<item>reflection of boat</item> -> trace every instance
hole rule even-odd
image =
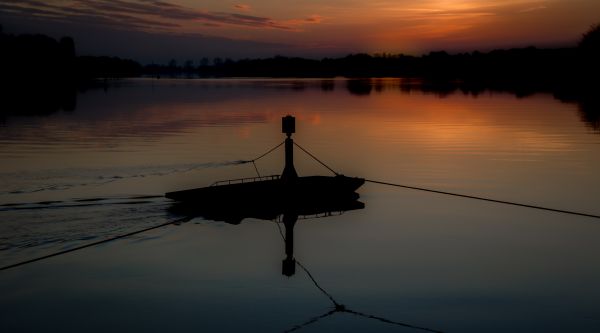
[[[360,209],[364,209],[364,204],[356,199],[360,196],[356,193],[343,196],[333,196],[329,197],[319,196],[307,197],[296,200],[289,197],[287,199],[279,198],[274,201],[268,201],[260,199],[253,200],[253,197],[247,200],[231,202],[212,202],[212,204],[200,205],[184,201],[175,203],[171,206],[170,211],[178,215],[201,217],[209,220],[226,222],[232,224],[239,224],[244,218],[251,218],[265,220],[274,220],[281,216],[312,217],[322,217],[332,215],[346,211]]]
[[[293,141],[290,135],[295,132],[295,119],[291,116],[287,116],[282,119],[282,130],[287,136],[285,143],[285,167],[281,176],[272,176],[241,179],[218,182],[208,187],[166,193],[166,197],[177,201],[206,206],[221,205],[236,209],[242,205],[254,206],[263,202],[267,202],[274,206],[281,206],[290,201],[299,202],[308,201],[317,203],[324,199],[331,198],[350,198],[356,195],[354,191],[364,184],[364,179],[338,175],[330,177],[326,176],[320,176],[298,177],[293,164]]]
[[[238,225],[244,218],[251,218],[274,221],[279,220],[285,226],[285,251],[286,257],[282,263],[282,275],[291,276],[295,274],[296,261],[294,257],[294,228],[298,218],[318,218],[341,214],[346,211],[364,209],[364,203],[357,201],[359,194],[352,192],[341,196],[320,196],[302,197],[297,200],[292,196],[280,198],[273,202],[262,200],[252,200],[252,198],[236,202],[234,207],[231,202],[224,202],[210,201],[214,204],[198,205],[186,201],[175,203],[169,210],[173,213],[190,217],[201,217],[209,220],[220,221]]]

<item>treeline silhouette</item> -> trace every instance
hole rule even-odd
[[[116,57],[106,57],[76,56],[75,41],[70,37],[63,37],[59,40],[40,34],[33,35],[29,34],[17,35],[5,34],[0,25],[0,66],[4,79],[10,78],[12,83],[24,81],[30,84],[37,82],[46,82],[61,83],[100,77],[105,78],[114,78],[136,76],[143,74],[143,66],[132,60],[121,59]]]
[[[189,60],[179,64],[175,59],[164,65],[156,64],[142,65],[136,61],[114,57],[77,56],[75,42],[71,37],[64,37],[58,40],[44,35],[13,35],[4,33],[0,25],[0,96],[7,107],[2,108],[0,116],[10,114],[43,114],[61,110],[69,111],[75,108],[77,91],[85,90],[91,86],[104,85],[108,79],[143,76],[210,77],[329,77],[367,78],[388,77],[418,78],[422,81],[418,89],[444,95],[458,90],[475,95],[487,90],[510,91],[521,97],[540,91],[550,92],[563,101],[576,101],[586,105],[585,120],[600,129],[600,111],[588,112],[596,108],[600,84],[600,24],[590,28],[575,47],[567,48],[543,49],[532,47],[484,52],[478,51],[454,54],[441,51],[418,56],[399,54],[353,54],[338,58],[311,59],[278,56],[265,59],[246,59],[236,60],[217,58],[212,59],[202,58],[198,61]],[[346,87],[351,94],[365,95],[378,88],[376,81],[349,80]],[[323,90],[334,88],[324,80]]]
[[[247,77],[332,77],[341,76],[353,78],[362,77],[395,77],[422,78],[434,80],[470,80],[480,82],[510,82],[555,83],[599,74],[600,25],[596,25],[584,34],[577,47],[549,49],[532,47],[484,52],[478,51],[454,54],[443,51],[433,52],[420,56],[397,54],[352,54],[338,58],[309,59],[279,56],[263,59],[246,59],[236,60],[217,58],[211,59],[203,58],[196,62],[189,60],[179,65],[175,59],[164,65],[154,64],[143,66],[136,61],[111,57],[76,56],[75,44],[72,38],[64,37],[58,40],[42,35],[10,35],[3,33],[0,26],[0,67],[5,77],[27,80],[71,81],[93,78],[116,78],[146,75],[153,76]]]
[[[583,35],[577,47],[546,49],[532,47],[484,52],[478,51],[454,54],[450,54],[444,51],[433,52],[420,56],[415,56],[400,54],[353,54],[338,58],[325,58],[320,60],[280,56],[264,59],[248,59],[236,60],[217,58],[210,60],[204,57],[197,62],[189,59],[179,66],[175,60],[171,60],[167,65],[149,65],[144,68],[145,75],[160,76],[240,77],[332,77],[341,76],[353,78],[378,77],[391,77],[422,78],[430,80],[445,81],[458,80],[474,82],[478,84],[501,85],[512,84],[536,86],[551,86],[573,84],[572,80],[578,80],[597,77],[600,73],[600,25],[596,25]]]
[[[58,110],[71,111],[75,109],[77,92],[99,84],[94,78],[119,78],[143,75],[143,66],[132,60],[126,60],[114,57],[101,57],[77,56],[74,39],[68,37],[64,37],[58,40],[42,34],[32,34],[14,35],[4,33],[0,25],[0,96],[3,106],[0,110],[0,117],[8,115],[40,115],[53,113]]]
[[[179,66],[173,61],[168,65],[150,65],[145,67],[144,72],[149,75],[195,75],[203,77],[332,77],[341,76],[353,78],[362,77],[413,77],[444,80],[465,79],[492,81],[523,80],[545,82],[549,79],[564,78],[589,73],[589,68],[582,65],[582,52],[577,48],[543,49],[529,47],[520,49],[498,50],[485,53],[477,51],[452,55],[444,51],[434,52],[421,56],[414,56],[399,54],[353,54],[339,58],[326,58],[319,60],[280,56],[264,59],[221,60],[217,58],[210,64],[191,66],[188,60],[187,65]]]

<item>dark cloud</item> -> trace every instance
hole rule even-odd
[[[99,23],[104,23],[141,29],[159,29],[180,27],[177,23],[170,21],[194,21],[206,26],[216,27],[226,25],[242,26],[260,28],[288,30],[295,30],[295,27],[287,25],[283,22],[279,22],[271,18],[233,13],[203,11],[161,1],[137,0],[70,0],[57,4],[49,4],[34,0],[4,0],[5,3],[12,3],[12,5],[2,5],[2,10],[15,14],[28,15],[59,18],[66,21],[70,20],[78,21],[84,18],[90,18]]]
[[[86,11],[75,8],[69,8],[68,11],[71,15],[67,16],[56,12],[54,6],[27,7],[23,7],[6,4],[0,4],[0,10],[21,18],[40,19],[46,20],[52,22],[66,22],[95,25],[107,25],[115,28],[134,29],[142,29],[150,27],[176,28],[180,26],[173,23],[157,21],[142,18],[129,15],[115,13],[109,16],[100,14],[91,14]]]
[[[40,8],[24,8],[20,6],[11,5],[11,4],[0,3],[0,10],[12,14],[17,14],[15,15],[21,14],[41,16],[61,16],[51,11]]]
[[[75,38],[78,55],[108,55],[134,59],[143,63],[166,63],[173,58],[180,62],[189,59],[197,60],[203,57],[243,58],[269,57],[278,54],[313,57],[331,54],[304,45],[301,47],[283,43],[274,43],[209,36],[198,33],[185,33],[181,27],[195,25],[200,31],[203,27],[215,29],[236,26],[260,29],[276,29],[288,31],[297,31],[304,25],[318,22],[321,18],[317,15],[307,18],[279,21],[264,17],[237,12],[210,12],[191,9],[164,1],[152,0],[61,0],[45,2],[34,0],[0,0],[0,22],[7,33],[43,33],[56,38],[70,36]]]
[[[267,19],[269,18],[258,17],[241,14],[231,14],[232,17],[245,21],[248,21],[261,22],[265,23],[271,20]]]
[[[75,39],[77,55],[115,56],[134,59],[145,64],[154,63],[166,64],[171,59],[175,59],[180,63],[189,59],[197,61],[203,57],[212,58],[216,57],[237,59],[245,58],[270,57],[291,49],[291,45],[285,44],[261,42],[209,36],[196,33],[183,33],[152,31],[147,31],[131,28],[132,24],[128,23],[119,25],[107,22],[105,18],[99,17],[80,17],[75,20],[47,19],[41,19],[26,15],[7,15],[0,5],[0,21],[6,33],[43,33],[55,38],[70,36]]]

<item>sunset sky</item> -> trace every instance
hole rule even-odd
[[[57,37],[68,35],[75,37],[79,54],[108,55],[130,57],[143,62],[164,62],[171,58],[196,60],[202,57],[263,57],[276,55],[317,57],[336,56],[360,52],[375,53],[380,52],[401,53],[419,55],[433,50],[466,51],[535,45],[541,47],[565,46],[574,45],[580,35],[592,25],[600,22],[600,0],[376,0],[366,1],[350,0],[296,1],[250,0],[238,1],[216,0],[197,1],[189,0],[60,0],[50,1],[28,0],[1,0],[0,5],[0,23],[8,33],[44,33]]]

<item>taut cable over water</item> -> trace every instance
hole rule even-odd
[[[92,247],[120,239],[125,238],[148,231],[161,228],[166,226],[173,225],[190,221],[194,217],[184,217],[157,225],[132,232],[90,243],[79,246],[69,249],[53,253],[43,256],[32,259],[9,265],[0,268],[0,272],[1,271],[21,266],[27,264],[47,259],[69,253]]]
[[[476,200],[486,201],[494,203],[517,206],[527,208],[547,211],[556,213],[567,214],[598,219],[600,219],[600,215],[547,207],[536,205],[496,199],[472,195],[456,193],[421,187],[406,185],[371,179],[364,179],[364,181],[376,184],[421,191]],[[178,219],[178,220],[167,222],[151,227],[87,244],[36,258],[5,266],[0,268],[1,271],[65,254],[112,241],[166,226],[184,222],[185,219]],[[260,178],[267,178],[261,177],[255,162],[271,153],[286,143],[286,141],[285,140],[252,160],[240,160],[235,164],[240,164],[253,163],[256,171]],[[290,143],[296,146],[308,155],[337,176],[341,175],[328,165],[306,149],[295,142],[291,141]],[[39,207],[20,207],[17,209],[34,209]],[[5,209],[15,209],[12,207],[2,208]]]
[[[518,206],[522,207],[559,213],[575,215],[594,218],[600,219],[600,215],[579,212],[552,208],[509,201],[500,200],[489,198],[477,196],[455,193],[437,190],[392,183],[388,182],[379,181],[375,180],[365,179],[366,182],[396,187],[428,192],[452,196],[485,201],[502,204]]]
[[[289,277],[295,274],[295,263],[302,269],[318,290],[327,297],[332,306],[327,312],[311,318],[304,322],[293,326],[284,332],[297,331],[337,313],[346,313],[400,327],[430,332],[442,332],[434,329],[404,323],[354,310],[341,303],[321,285],[305,265],[293,256],[293,227],[301,214],[319,214],[322,210],[326,215],[335,210],[343,211],[363,208],[364,204],[357,202],[358,194],[353,192],[365,181],[376,184],[465,198],[521,207],[594,218],[600,218],[599,215],[539,206],[472,195],[456,193],[371,179],[360,179],[360,183],[356,188],[342,187],[340,183],[336,184],[324,182],[304,188],[297,186],[299,178],[311,178],[298,176],[293,168],[293,154],[291,150],[295,146],[333,173],[336,177],[322,177],[326,178],[345,178],[347,182],[351,178],[343,176],[306,149],[293,141],[288,133],[288,138],[255,159],[238,161],[236,164],[252,163],[258,176],[252,180],[239,179],[244,186],[252,186],[259,182],[268,181],[278,184],[274,187],[265,189],[269,191],[275,189],[275,195],[255,198],[246,196],[256,191],[244,192],[234,200],[218,203],[230,194],[218,196],[217,200],[199,196],[197,192],[189,194],[196,189],[171,193],[174,199],[190,203],[192,208],[200,208],[200,215],[189,215],[136,231],[105,239],[3,267],[0,271],[51,258],[167,226],[187,222],[197,217],[219,220],[214,218],[218,215],[219,209],[224,209],[223,221],[237,225],[246,217],[264,219],[274,216],[281,216],[286,229],[284,234],[279,223],[275,221],[285,245],[286,258],[282,261],[282,274]],[[282,175],[262,177],[255,162],[285,144],[286,153],[286,166]],[[217,182],[208,188],[211,192],[215,188],[240,185],[235,181]],[[39,209],[39,205],[31,207],[19,207],[19,209]],[[340,190],[330,191],[334,186],[340,186]],[[280,192],[280,183],[285,190]],[[318,193],[323,189],[327,194]],[[259,201],[264,205],[256,205]],[[96,198],[94,201],[104,200]]]
[[[579,212],[568,210],[546,207],[535,205],[516,202],[483,197],[474,195],[462,194],[438,190],[400,184],[370,179],[365,179],[366,182],[383,185],[428,192],[465,198],[485,201],[502,204],[518,206],[522,207],[548,211],[559,213],[581,216],[600,219],[600,215],[588,213]],[[297,144],[295,143],[299,148],[326,168],[338,176],[339,174],[330,167],[311,153]]]

